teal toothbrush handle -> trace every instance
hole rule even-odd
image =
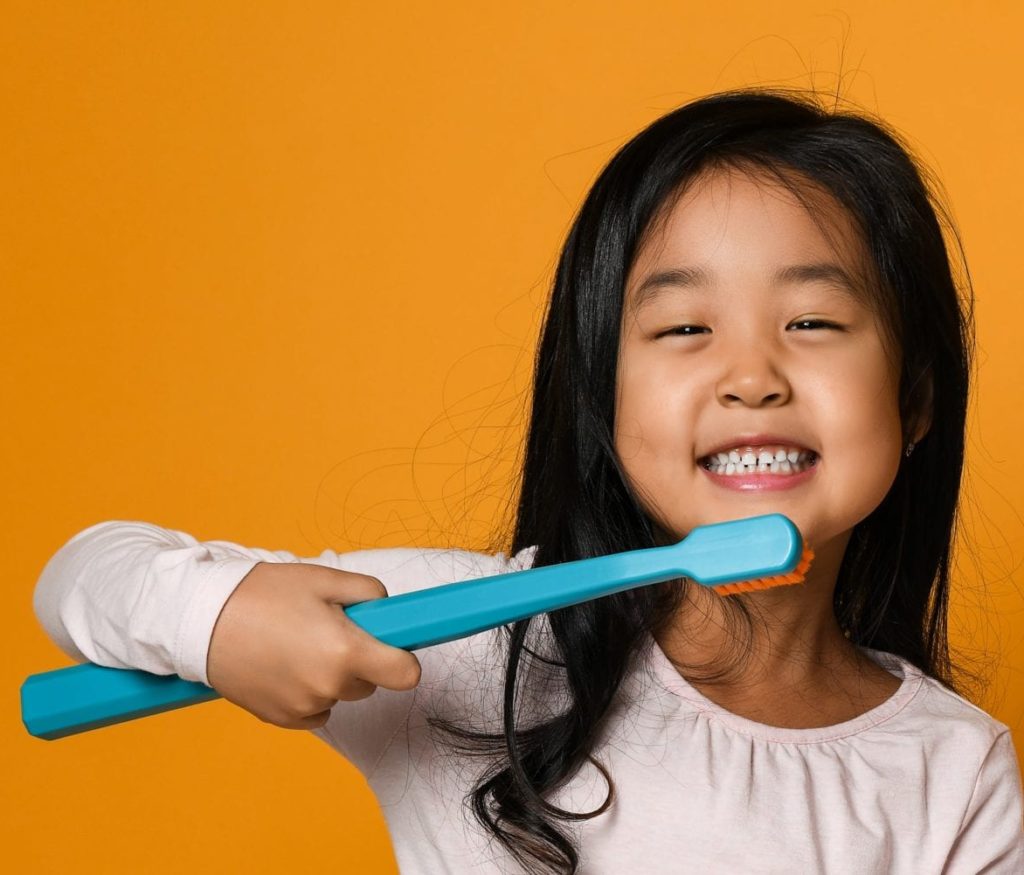
[[[414,650],[458,639],[539,614],[653,583],[684,577],[708,586],[789,573],[799,563],[804,542],[794,524],[781,514],[771,514],[695,528],[685,539],[674,545],[636,550],[450,584],[348,606],[345,614],[371,635],[392,646]],[[28,676],[21,688],[22,720],[30,735],[50,740],[219,698],[219,693],[202,683],[136,670],[109,668],[87,663]]]

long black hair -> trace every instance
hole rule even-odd
[[[836,619],[852,643],[897,654],[955,691],[946,624],[950,565],[960,491],[973,338],[973,305],[962,245],[934,187],[899,136],[880,120],[826,106],[814,95],[771,89],[746,89],[707,96],[668,113],[628,141],[603,169],[577,214],[561,253],[535,362],[533,394],[511,551],[535,546],[534,567],[656,545],[659,532],[620,467],[614,445],[616,366],[626,278],[644,235],[665,205],[704,170],[730,167],[772,173],[798,194],[803,179],[830,193],[851,215],[873,260],[875,304],[891,331],[901,362],[899,396],[906,443],[920,419],[931,413],[931,428],[914,453],[903,459],[892,487],[880,505],[853,530],[833,593]],[[642,588],[547,615],[551,650],[546,658],[533,646],[530,620],[514,624],[507,639],[503,733],[491,734],[435,719],[464,749],[494,754],[492,766],[466,799],[477,817],[522,865],[534,871],[572,873],[579,867],[579,851],[560,823],[596,817],[613,803],[614,783],[592,754],[602,723],[625,677],[655,633],[682,602],[679,584]],[[604,804],[592,812],[565,811],[547,800],[589,761],[603,772],[609,788]],[[539,671],[558,673],[565,707],[530,723],[523,700],[526,678]],[[942,227],[955,239],[963,274],[955,278]],[[751,618],[742,596],[727,600],[736,615]]]

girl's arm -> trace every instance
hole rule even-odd
[[[141,522],[110,521],[75,534],[47,563],[34,590],[35,614],[52,640],[70,657],[112,667],[141,669],[156,674],[174,674],[215,687],[221,695],[267,722],[291,728],[309,728],[363,771],[371,770],[387,744],[406,723],[414,698],[408,690],[418,667],[415,656],[376,641],[344,617],[338,606],[382,595],[381,581],[390,594],[513,570],[529,562],[528,551],[515,559],[453,550],[373,549],[340,554],[326,550],[318,558],[302,559],[286,551],[271,551],[219,541],[201,542],[189,534]],[[447,672],[447,645],[418,652],[426,674]],[[369,696],[373,685],[387,687]]]
[[[117,668],[137,668],[156,674],[176,674],[184,678],[208,684],[206,660],[210,637],[220,611],[241,580],[261,561],[288,562],[297,560],[291,554],[239,547],[218,542],[199,543],[193,536],[142,522],[107,521],[78,533],[56,552],[43,569],[35,589],[33,601],[36,616],[51,639],[71,658]]]
[[[425,576],[415,563],[422,550],[371,550],[341,555],[327,550],[316,559],[300,559],[287,552],[244,547],[222,541],[200,542],[190,535],[145,523],[113,521],[96,525],[74,536],[46,564],[33,595],[36,615],[53,641],[72,658],[115,668],[135,668],[158,674],[174,674],[215,687],[219,694],[268,723],[289,728],[311,729],[361,769],[372,765],[411,707],[411,697],[401,695],[371,696],[378,686],[406,692],[419,681],[419,662],[413,654],[380,643],[345,618],[340,606],[385,595],[381,582],[358,568],[409,567],[414,580]],[[343,700],[348,707],[334,726],[326,727],[335,703]]]

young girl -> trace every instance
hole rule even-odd
[[[130,522],[103,522],[75,536],[48,562],[35,591],[35,610],[53,640],[74,658],[200,680],[267,723],[312,731],[360,768],[382,803],[402,872],[1017,873],[1024,871],[1020,775],[1008,729],[957,694],[945,635],[950,559],[962,464],[971,336],[930,196],[906,150],[881,125],[778,92],[744,90],[700,99],[658,120],[620,149],[591,189],[564,245],[540,345],[512,556],[425,549],[382,549],[300,558]],[[611,597],[414,654],[380,644],[345,618],[337,606],[454,581],[677,541],[695,526],[770,512],[785,513],[817,554],[805,583],[724,598],[683,580]]]

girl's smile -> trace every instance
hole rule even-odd
[[[698,459],[698,463],[719,486],[742,490],[768,490],[792,488],[810,479],[818,462],[818,453],[804,447],[795,440],[774,435],[754,435],[728,440],[715,450]]]
[[[840,557],[853,527],[880,504],[897,475],[904,439],[898,400],[898,357],[870,301],[870,259],[859,232],[837,201],[809,185],[801,188],[801,198],[777,181],[731,169],[706,173],[669,204],[641,243],[627,280],[620,345],[615,431],[616,448],[628,478],[666,534],[677,540],[697,525],[776,511],[789,515],[816,551],[830,544],[829,555]]]

